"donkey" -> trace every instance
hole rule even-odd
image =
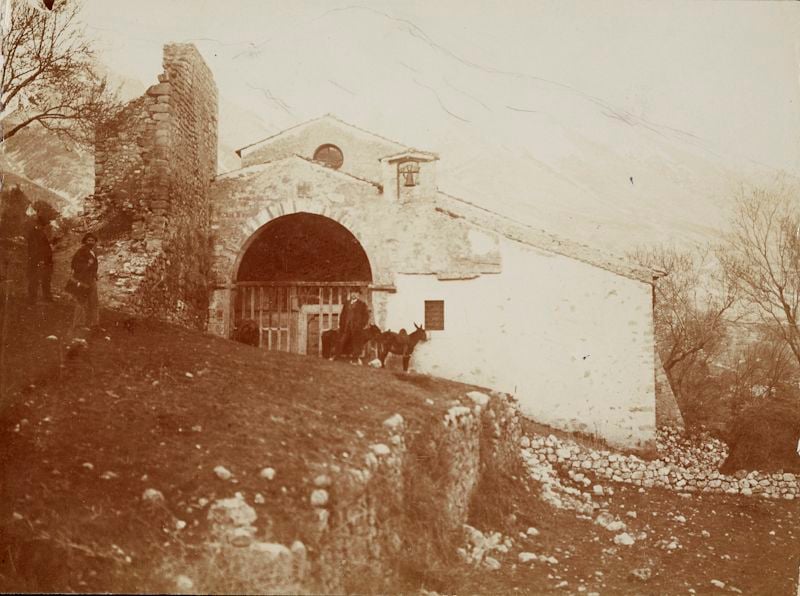
[[[390,331],[383,332],[377,339],[378,347],[378,357],[381,363],[381,367],[385,367],[385,359],[389,353],[401,355],[403,359],[403,370],[407,372],[411,355],[415,348],[417,343],[426,341],[427,337],[425,330],[414,322],[415,331],[408,335],[404,328],[397,333]]]
[[[347,350],[347,354],[333,354],[339,338],[340,330],[334,329],[323,332],[322,337],[322,358],[330,358],[336,356],[347,356],[353,358],[360,358],[367,343],[378,338],[381,334],[380,328],[373,324],[355,334],[350,341],[348,346],[344,346]]]

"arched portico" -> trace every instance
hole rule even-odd
[[[338,317],[348,292],[359,291],[367,302],[371,301],[370,288],[373,278],[370,259],[356,236],[344,225],[325,215],[301,211],[278,215],[259,227],[246,239],[236,259],[231,280],[229,329],[234,331],[246,325],[258,329],[258,343],[263,348],[309,354],[318,354],[321,347],[321,336],[324,331],[338,327]]]

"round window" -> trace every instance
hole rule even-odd
[[[332,144],[324,144],[316,149],[313,159],[320,162],[329,167],[336,169],[340,168],[343,163],[343,155],[341,150],[336,146]]]

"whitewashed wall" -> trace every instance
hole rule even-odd
[[[655,401],[651,286],[578,261],[538,250],[510,240],[501,239],[503,272],[470,280],[438,281],[435,275],[396,275],[397,293],[388,295],[382,326],[396,330],[403,327],[412,332],[414,322],[424,323],[424,300],[445,300],[445,331],[429,331],[429,341],[417,347],[411,366],[418,371],[506,391],[517,395],[524,412],[537,420],[560,428],[598,434],[613,445],[645,449],[652,447],[655,434]]]

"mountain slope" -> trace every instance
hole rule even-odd
[[[537,55],[530,55],[525,72],[504,71],[451,50],[445,41],[434,40],[414,23],[367,7],[332,10],[274,33],[227,62],[215,61],[203,41],[198,44],[211,64],[231,65],[229,70],[214,72],[220,89],[219,171],[228,171],[240,165],[233,150],[326,112],[404,144],[439,152],[439,189],[533,225],[600,248],[621,252],[640,244],[675,240],[683,244],[716,240],[725,226],[733,200],[743,185],[770,183],[776,176],[774,169],[733,154],[688,131],[653,122],[582,90],[536,76]],[[74,200],[92,191],[90,157],[56,148],[33,133],[8,146],[5,158],[8,168]],[[161,65],[153,64],[153,82]],[[610,77],[618,65],[609,64]],[[126,90],[142,88],[128,83]]]
[[[406,144],[439,152],[439,188],[537,226],[608,248],[623,250],[639,243],[675,237],[684,243],[715,238],[725,221],[732,197],[743,180],[759,182],[774,175],[770,168],[727,154],[694,134],[647,121],[590,94],[525,73],[500,71],[465,59],[429,37],[412,22],[358,6],[350,10],[331,11],[282,35],[274,36],[244,58],[252,68],[247,82],[264,118],[274,123],[272,132],[326,112]],[[535,56],[531,56],[530,72],[536,72]]]

